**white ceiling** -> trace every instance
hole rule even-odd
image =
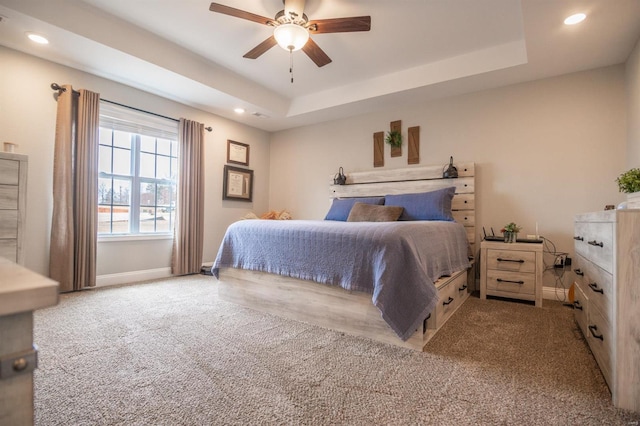
[[[104,77],[208,111],[270,132],[400,105],[624,62],[640,36],[640,0],[306,0],[305,11],[310,20],[367,15],[371,16],[371,32],[311,35],[315,41],[334,61],[320,69],[301,51],[293,53],[294,84],[290,83],[288,52],[276,46],[254,61],[241,56],[272,34],[269,26],[209,11],[209,0],[0,0],[0,44]],[[271,18],[283,7],[282,0],[217,0],[222,4]],[[25,38],[26,31],[42,33],[51,40],[48,46],[37,46]],[[571,27],[563,25],[563,18],[579,11],[589,15],[583,23]],[[248,112],[239,117],[232,109],[243,106]],[[269,117],[259,119],[254,113]]]

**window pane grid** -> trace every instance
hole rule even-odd
[[[175,217],[176,184],[177,170],[177,141],[158,138],[104,128],[100,128],[99,189],[99,234],[172,233]]]

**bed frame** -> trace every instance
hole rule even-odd
[[[465,302],[469,295],[469,286],[474,289],[475,277],[473,267],[442,278],[435,283],[440,298],[436,308],[425,320],[422,326],[406,341],[402,341],[382,318],[379,311],[372,303],[370,294],[345,290],[339,287],[262,272],[242,270],[233,268],[221,268],[219,272],[218,292],[221,299],[282,317],[300,321],[398,346],[422,351],[427,343],[458,308]],[[474,254],[475,250],[475,233],[474,163],[456,164],[460,177],[454,179],[442,179],[443,166],[431,166],[352,173],[347,175],[346,185],[333,185],[333,176],[331,177],[330,198],[373,196],[421,192],[452,186],[457,187],[452,205],[453,215],[456,221],[464,225]]]

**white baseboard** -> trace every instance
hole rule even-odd
[[[543,299],[553,300],[568,301],[568,289],[565,289],[553,287],[543,287]]]
[[[165,268],[161,268],[145,270],[134,271],[121,273],[101,275],[96,277],[96,287],[110,286],[114,285],[131,283],[149,280],[171,277],[171,270],[170,266]]]

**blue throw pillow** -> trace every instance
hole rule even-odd
[[[353,206],[357,202],[376,205],[383,205],[385,198],[383,197],[363,197],[359,198],[352,198],[334,199],[331,207],[324,220],[346,221]]]
[[[399,220],[411,221],[422,220],[431,220],[454,221],[451,211],[452,199],[455,193],[455,186],[427,192],[385,196],[385,205],[401,206],[405,209]]]

